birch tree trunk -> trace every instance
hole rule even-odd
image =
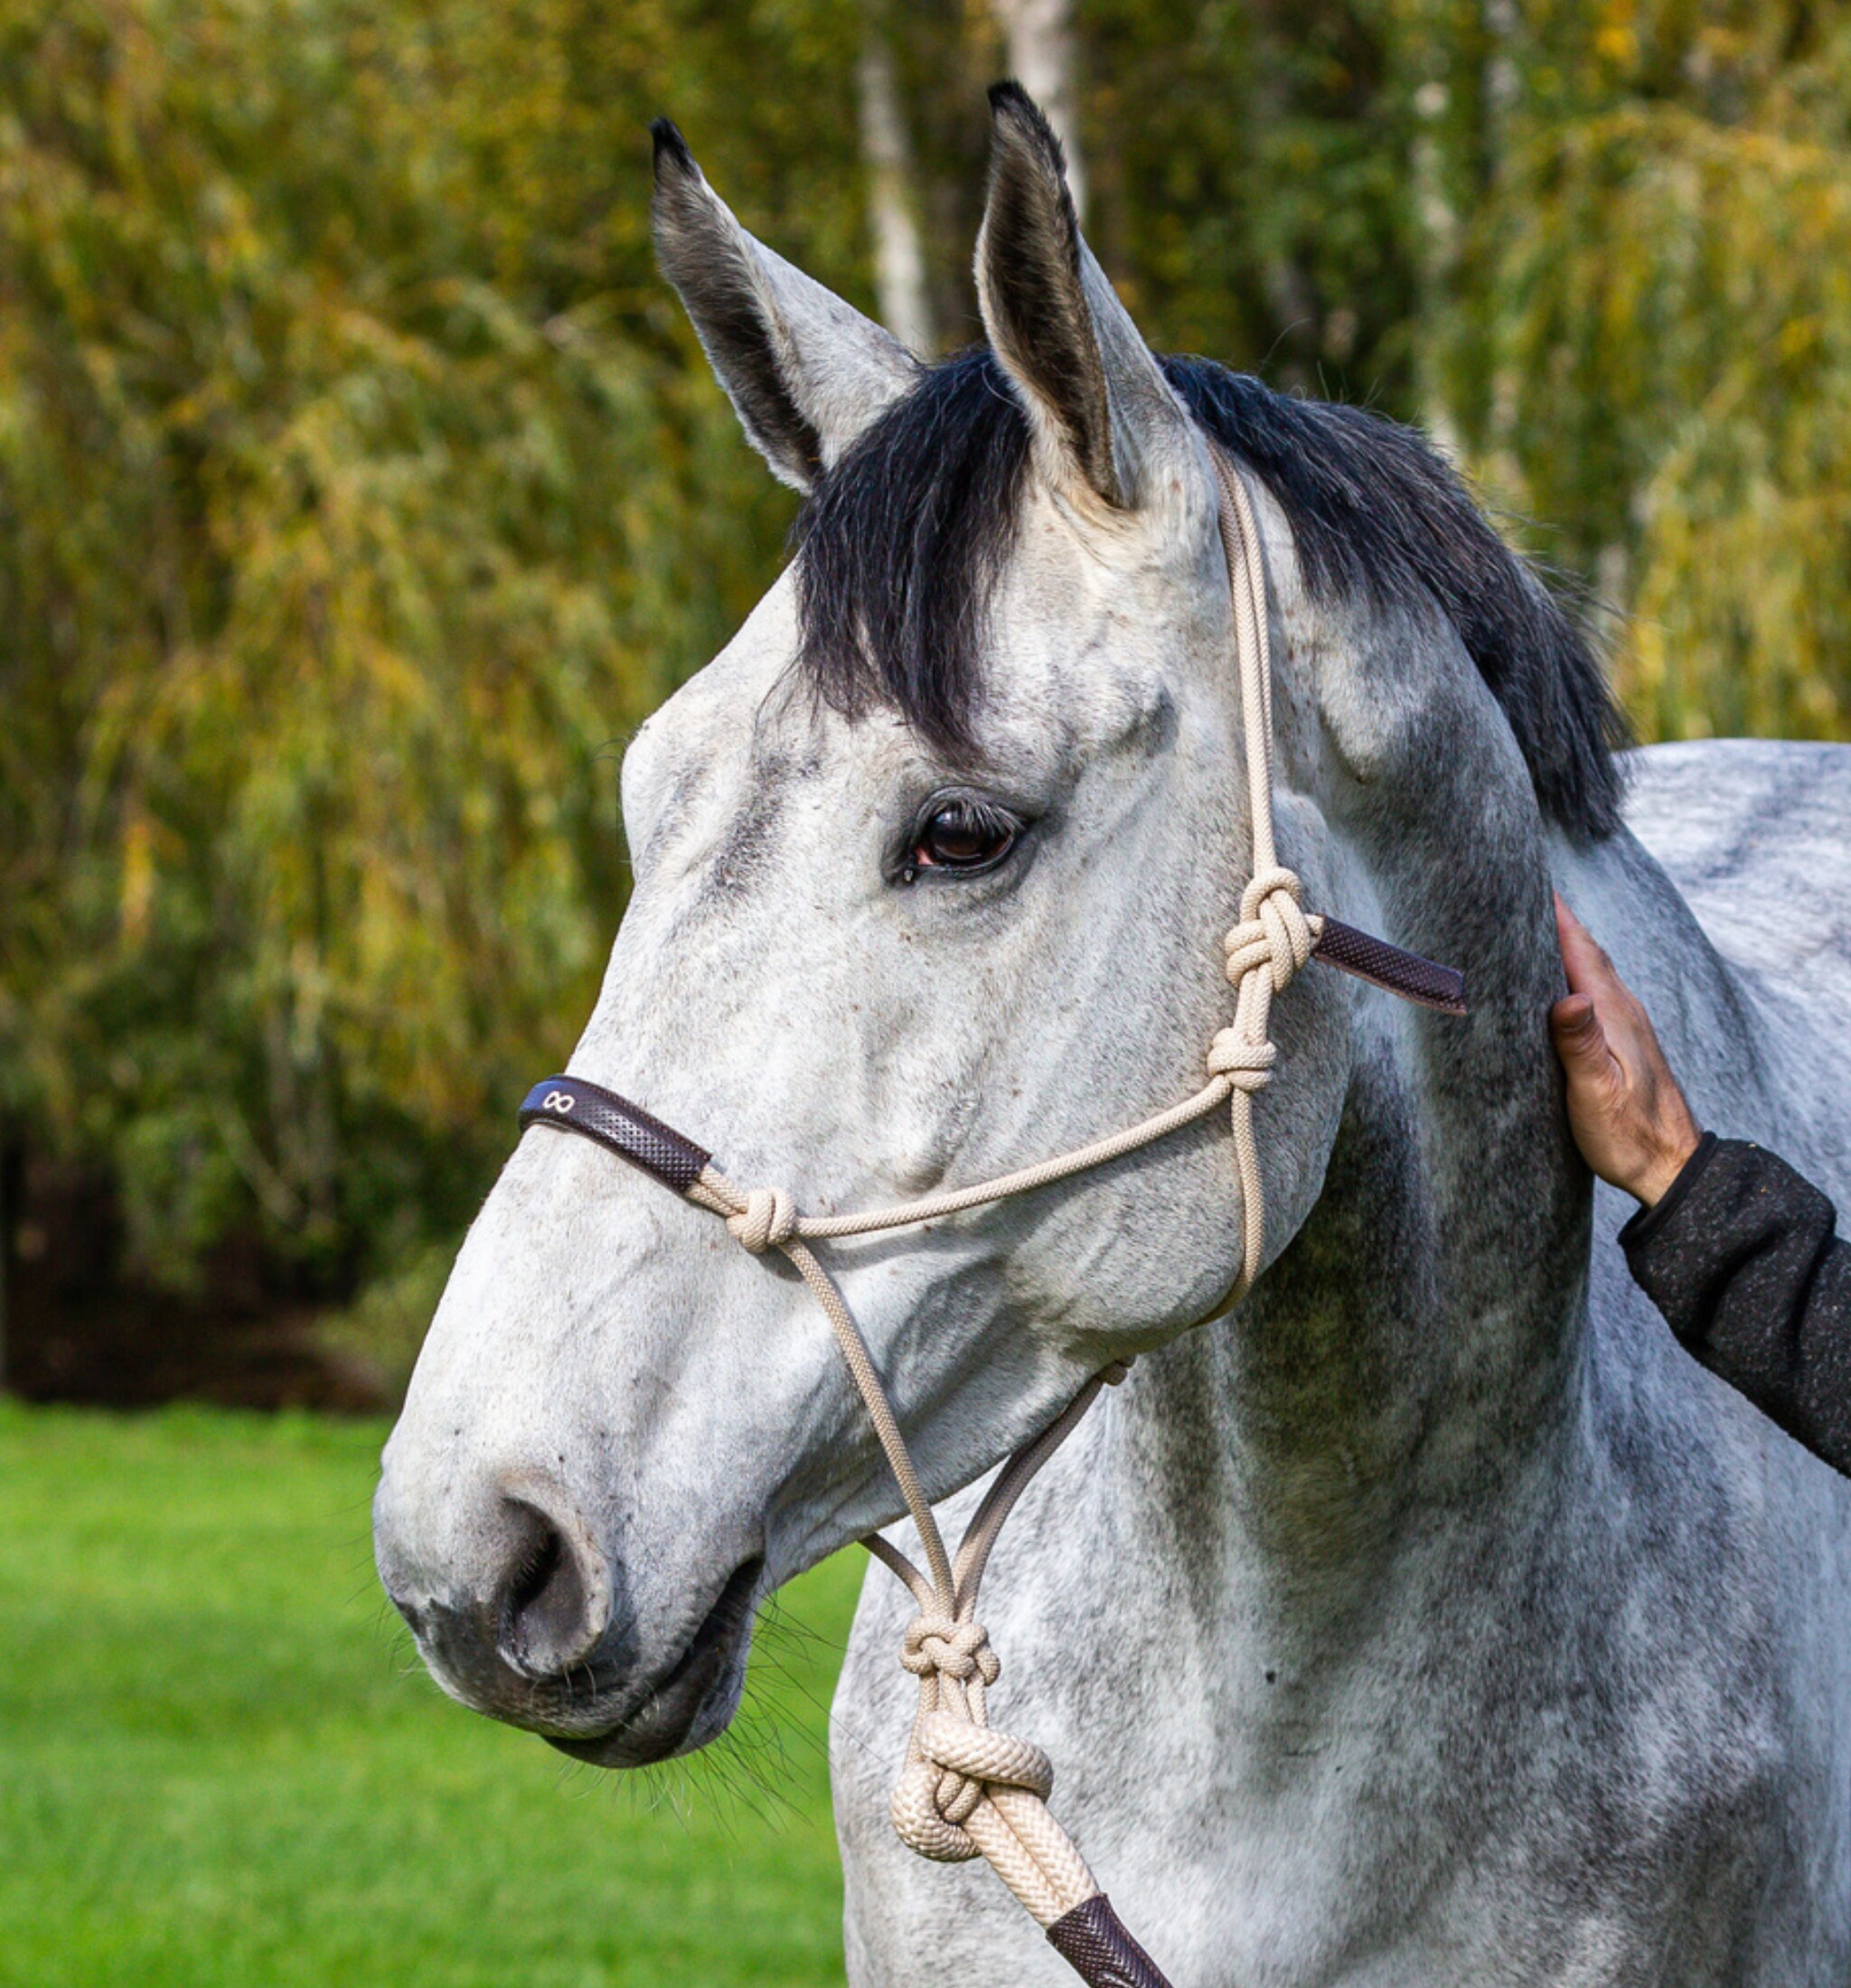
[[[1085,221],[1086,183],[1079,138],[1075,78],[1075,47],[1071,0],[994,0],[994,11],[1006,40],[1009,65],[1014,77],[1040,107],[1061,142],[1066,154],[1068,181],[1078,216]]]
[[[882,321],[902,343],[920,356],[931,356],[936,346],[922,240],[913,198],[915,170],[909,135],[900,104],[886,7],[879,0],[864,0],[858,78],[862,148],[867,171],[869,212],[873,239],[878,308]]]

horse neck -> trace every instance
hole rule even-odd
[[[1236,1552],[1323,1585],[1345,1563],[1369,1580],[1398,1543],[1431,1536],[1434,1511],[1470,1509],[1474,1524],[1493,1524],[1500,1494],[1524,1503],[1541,1472],[1562,1468],[1583,1336],[1591,1188],[1566,1140],[1545,1017],[1562,985],[1551,911],[1546,838],[1525,775],[1461,753],[1432,758],[1419,818],[1358,847],[1350,881],[1395,941],[1465,969],[1473,1012],[1463,1021],[1408,1008],[1366,989],[1355,999],[1350,1081],[1320,1196],[1298,1233],[1235,1315],[1170,1346],[1153,1366],[1137,1409],[1142,1471],[1161,1507],[1218,1512]]]

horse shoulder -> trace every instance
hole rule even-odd
[[[1734,966],[1792,987],[1842,1014],[1851,1014],[1851,746],[1722,739],[1656,746],[1629,754],[1628,825],[1680,888],[1716,949]]]

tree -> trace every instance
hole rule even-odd
[[[907,349],[925,356],[935,352],[937,344],[927,281],[925,248],[914,209],[916,170],[908,128],[900,104],[888,10],[881,0],[863,0],[861,42],[858,76],[861,136],[874,252],[875,281],[881,319]]]
[[[1851,711],[1851,17],[1806,5],[1677,6],[1527,9],[1500,50],[1506,102],[1494,127],[1484,113],[1488,89],[1456,90],[1449,164],[1472,222],[1442,340],[1452,398],[1481,473],[1505,502],[1548,523],[1541,544],[1630,615],[1614,625],[1621,689],[1649,736],[1742,731],[1843,737]]]

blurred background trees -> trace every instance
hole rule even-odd
[[[1089,234],[1151,338],[1424,422],[1461,455],[1520,539],[1604,601],[1621,686],[1647,736],[1747,730],[1846,736],[1851,647],[1851,8],[1795,0],[0,0],[0,1192],[14,1383],[38,1392],[165,1392],[213,1324],[301,1319],[390,1368],[420,1328],[450,1247],[511,1139],[510,1109],[532,1073],[564,1057],[588,1008],[625,887],[615,771],[627,732],[719,644],[775,569],[792,508],[740,441],[647,248],[648,117],[673,114],[726,197],[783,253],[939,350],[977,334],[966,271],[982,195],[986,81],[1014,68],[1059,107],[1084,171]],[[298,1359],[270,1391],[325,1385]]]

